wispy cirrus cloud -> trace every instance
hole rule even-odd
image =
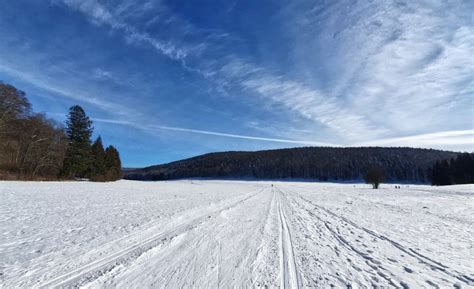
[[[125,11],[128,11],[133,4],[129,2],[124,2],[116,7],[115,12],[110,11],[108,8],[96,0],[53,0],[52,2],[57,4],[62,3],[86,15],[90,20],[99,25],[108,25],[110,28],[122,31],[129,42],[144,42],[150,44],[161,53],[175,60],[182,60],[187,54],[186,50],[182,47],[178,47],[167,41],[161,41],[150,36],[148,33],[140,31],[135,27],[127,23],[123,18]],[[152,7],[152,2],[146,2],[141,6],[134,5],[134,7],[140,7],[141,12],[138,12],[138,14],[142,13]],[[136,8],[134,11],[137,12]]]
[[[474,31],[472,27],[463,26],[453,29],[448,35],[436,36],[439,31],[417,31],[413,28],[421,24],[412,23],[412,28],[401,35],[402,38],[387,43],[380,52],[370,59],[363,69],[359,71],[359,77],[353,86],[354,100],[354,109],[373,108],[367,111],[377,123],[385,123],[390,130],[396,132],[431,130],[436,128],[441,124],[445,125],[453,111],[468,119],[473,109],[469,110],[470,97],[474,96],[474,90],[472,79],[474,72],[474,59],[470,56],[474,55]],[[370,105],[374,103],[380,104],[376,107]],[[436,24],[441,26],[442,19]]]
[[[467,151],[472,151],[474,148],[474,130],[462,130],[460,131],[447,131],[432,133],[408,136],[402,137],[382,139],[352,144],[354,146],[405,146],[412,147],[435,148],[442,148],[447,145],[454,146],[461,146],[465,148],[468,144]]]
[[[61,24],[67,26],[79,22],[71,31],[59,31],[59,35],[68,37],[86,26],[85,44],[91,42],[88,53],[77,53],[73,46],[71,54],[58,53],[45,62],[41,54],[11,53],[0,60],[0,70],[66,98],[84,102],[107,112],[107,117],[131,126],[147,124],[148,132],[164,130],[186,133],[202,134],[208,136],[235,138],[306,145],[330,142],[343,145],[388,143],[428,145],[428,141],[419,138],[415,140],[400,136],[417,136],[439,132],[468,130],[473,128],[474,34],[470,12],[474,5],[471,1],[353,1],[332,1],[328,3],[300,0],[270,7],[270,0],[261,12],[257,6],[244,7],[245,1],[229,4],[213,3],[212,9],[207,9],[205,3],[181,5],[161,0],[128,0],[110,1],[88,0],[52,0],[56,8],[66,9],[75,15]],[[463,136],[445,136],[432,139],[432,144],[449,148],[472,147],[472,140]],[[61,61],[77,56],[81,58],[69,67]],[[27,65],[16,65],[15,60],[22,62],[23,55],[33,61],[24,61]],[[123,85],[135,77],[134,87]],[[271,19],[271,23],[259,21],[258,17]],[[196,110],[199,105],[213,108]],[[62,66],[56,72],[51,65]],[[84,25],[84,18],[94,25]],[[94,41],[105,39],[95,47]],[[97,52],[96,60],[88,57]],[[266,13],[264,17],[255,12]]]
[[[58,96],[64,97],[78,102],[85,103],[98,107],[106,111],[114,112],[118,117],[132,115],[140,115],[139,112],[127,107],[114,102],[108,101],[96,96],[84,95],[85,89],[81,91],[72,89],[71,87],[61,87],[60,85],[52,84],[43,73],[34,73],[34,68],[29,69],[27,73],[10,65],[3,63],[0,58],[0,71],[6,73],[30,84],[38,88]]]
[[[322,73],[329,75],[326,88],[328,94],[344,100],[345,107],[352,111],[357,111],[377,126],[385,128],[386,133],[379,136],[416,133],[439,130],[440,126],[449,129],[472,128],[473,99],[474,51],[474,33],[471,18],[468,11],[474,10],[474,4],[469,1],[444,2],[440,1],[419,2],[407,1],[388,1],[372,3],[361,1],[355,4],[345,5],[343,1],[335,1],[331,7],[320,7],[315,4],[315,9],[304,13],[294,12],[305,21],[293,28],[299,31],[297,38],[298,46],[316,51],[318,59],[325,59]],[[314,65],[306,55],[298,53],[295,57],[301,69],[307,72]],[[313,30],[319,31],[312,40],[308,35]],[[321,15],[325,21],[317,21]],[[453,119],[453,113],[458,114]]]
[[[222,44],[199,42],[185,43],[181,42],[177,43],[169,39],[161,39],[151,36],[148,32],[141,31],[132,25],[126,23],[121,17],[120,13],[111,12],[96,0],[79,1],[75,0],[63,0],[65,4],[85,14],[92,20],[123,31],[127,39],[132,42],[145,42],[154,47],[157,51],[174,60],[180,61],[186,69],[200,74],[216,84],[221,86],[236,85],[243,89],[261,97],[265,101],[280,105],[301,117],[329,128],[336,134],[351,138],[363,135],[377,135],[384,130],[374,126],[365,116],[354,111],[350,111],[342,106],[337,99],[321,92],[316,89],[294,80],[288,79],[283,75],[278,75],[243,58],[232,53],[223,54],[214,52],[222,47]],[[184,20],[176,20],[176,17],[171,16],[175,24],[185,26],[188,33],[199,33],[199,29],[192,26]],[[212,55],[212,59],[200,58],[202,53]],[[196,62],[195,58],[199,58],[199,62]],[[162,10],[167,10],[161,6]]]
[[[449,114],[450,107],[465,103],[468,96],[473,95],[472,80],[474,61],[474,32],[472,26],[455,18],[461,7],[449,4],[433,4],[392,2],[382,3],[362,3],[347,7],[340,1],[322,11],[316,7],[308,13],[295,8],[292,16],[305,26],[296,26],[302,36],[298,36],[303,43],[295,43],[297,52],[307,43],[318,41],[314,48],[326,45],[334,49],[323,48],[336,68],[333,72],[342,71],[341,75],[331,75],[333,86],[321,89],[270,70],[232,52],[221,53],[222,47],[227,48],[220,38],[218,43],[206,38],[200,38],[196,41],[157,37],[126,22],[121,12],[116,12],[94,0],[81,1],[73,0],[63,0],[65,4],[83,13],[93,20],[124,32],[126,38],[132,41],[148,43],[165,56],[180,62],[186,69],[200,74],[220,87],[234,86],[260,97],[262,102],[270,102],[288,109],[288,114],[293,114],[328,128],[333,133],[346,140],[363,139],[374,139],[399,133],[405,133],[436,129],[438,116]],[[199,28],[176,16],[160,1],[148,1],[141,5],[135,5],[142,15],[151,6],[160,7],[160,17],[171,20],[179,33],[200,34]],[[326,20],[318,31],[316,26],[320,17]],[[465,118],[472,110],[463,110]],[[417,122],[417,128],[412,127]]]

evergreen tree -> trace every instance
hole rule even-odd
[[[109,146],[108,146],[105,152],[105,157],[106,175],[106,179],[109,181],[113,181],[121,179],[123,176],[122,167],[119,153],[115,147],[111,145]]]
[[[468,152],[463,154],[459,155],[456,159],[452,161],[451,166],[451,171],[455,184],[465,184],[474,182],[474,177],[473,179],[474,171],[474,160]]]
[[[81,107],[77,105],[71,107],[66,122],[66,133],[68,140],[68,145],[62,171],[61,176],[66,178],[75,177],[82,178],[90,176],[91,159],[91,138],[93,131],[92,122]]]
[[[96,181],[101,181],[105,180],[106,170],[106,156],[101,137],[99,136],[94,142],[91,148],[92,155],[91,172],[91,180]]]
[[[441,162],[437,162],[434,166],[432,170],[432,185],[446,185],[461,184],[474,183],[474,159],[472,155],[473,154],[466,153],[459,155],[455,160],[454,158],[449,161],[445,160]]]
[[[432,173],[431,177],[432,185],[439,185],[440,181],[441,169],[441,165],[439,161],[438,162],[437,160],[432,169]]]
[[[440,162],[439,173],[439,185],[449,185],[453,183],[453,180],[450,171],[450,163],[448,160],[444,160]]]

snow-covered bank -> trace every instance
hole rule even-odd
[[[358,286],[429,287],[435,284],[442,287],[472,286],[474,277],[473,258],[473,233],[474,185],[442,187],[403,185],[398,190],[392,185],[383,185],[381,190],[371,190],[368,185],[352,184],[184,180],[157,183],[125,181],[113,183],[78,183],[0,182],[0,287],[46,287],[79,285],[87,287],[117,286],[124,287],[197,287],[201,288],[265,286],[298,287]]]

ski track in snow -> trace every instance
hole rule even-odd
[[[297,288],[301,287],[301,280],[294,255],[293,241],[292,240],[289,226],[286,218],[285,213],[282,207],[282,197],[281,192],[282,191],[278,190],[278,212],[280,227],[280,268],[281,288]],[[275,193],[273,189],[271,190]]]
[[[436,188],[425,186],[405,186],[399,191],[387,185],[380,190],[368,190],[366,185],[305,183],[227,181],[183,181],[148,183],[122,181],[106,187],[100,184],[82,183],[38,183],[0,182],[0,237],[0,288],[7,288],[191,288],[246,288],[250,287],[281,288],[469,288],[474,287],[472,215],[474,190],[473,185]]]
[[[438,284],[460,286],[458,283],[450,283],[447,279],[456,279],[465,285],[472,285],[474,280],[466,274],[452,271],[445,265],[419,253],[414,249],[405,247],[398,242],[364,227],[360,226],[344,217],[334,213],[302,197],[295,193],[291,195],[280,190],[286,196],[292,199],[292,203],[298,207],[299,211],[306,211],[307,214],[321,222],[330,234],[337,243],[328,247],[334,247],[336,251],[341,247],[348,252],[347,256],[354,256],[359,257],[371,269],[373,277],[372,285],[388,285],[398,288],[410,288],[402,278],[396,277],[396,273],[385,267],[374,251],[365,249],[366,244],[359,245],[359,238],[353,241],[351,237],[356,235],[361,239],[365,236],[366,240],[373,236],[372,242],[382,241],[392,246],[383,250],[383,254],[393,256],[393,258],[386,257],[387,260],[393,263],[398,263],[396,259],[398,255],[412,260],[406,262],[409,266],[402,266],[407,273],[411,273],[415,270],[409,267],[422,267],[416,270],[419,274],[425,271],[436,271],[446,274],[445,278],[441,276],[433,277],[439,279],[437,283],[427,279],[426,284]],[[346,258],[345,254],[340,251],[336,253],[339,258],[349,260],[351,257]],[[377,275],[386,281],[386,284],[377,278]],[[378,243],[375,247],[381,247]],[[358,267],[353,268],[359,271]],[[351,282],[347,282],[349,287]],[[344,282],[342,277],[340,280]]]
[[[411,248],[407,248],[395,241],[383,235],[378,234],[369,229],[359,226],[355,223],[347,219],[317,205],[301,197],[301,198],[314,206],[319,210],[321,210],[338,219],[354,227],[354,229],[362,230],[371,235],[383,241],[387,241],[399,250],[417,259],[419,263],[425,264],[427,266],[432,270],[437,270],[442,272],[452,277],[454,277],[467,284],[474,281],[473,279],[465,275],[463,275],[458,272],[450,272],[449,267],[443,264],[421,254]],[[353,250],[357,252],[357,249],[355,249],[341,236],[337,234],[337,233],[330,229],[328,221],[325,224],[327,228],[331,231],[335,238],[339,240],[343,243],[348,246]],[[366,254],[358,252],[362,256],[366,259]]]
[[[251,196],[247,196],[243,199],[230,204],[225,204],[214,211],[209,212],[204,215],[183,223],[169,230],[150,237],[122,250],[116,252],[110,255],[94,261],[89,264],[60,276],[38,286],[38,288],[55,288],[76,287],[86,282],[89,282],[118,266],[130,262],[131,259],[135,259],[147,251],[152,249],[162,243],[196,227],[201,223],[215,216],[225,210],[229,210],[257,194],[252,194]]]

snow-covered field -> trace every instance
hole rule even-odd
[[[190,288],[306,287],[327,288],[391,287],[408,288],[466,288],[474,286],[473,214],[474,210],[474,185],[433,188],[429,186],[402,185],[402,189],[394,189],[394,185],[382,185],[381,190],[372,190],[367,185],[312,183],[269,182],[223,181],[187,181],[161,182],[71,183],[0,182],[0,288],[65,287]]]

